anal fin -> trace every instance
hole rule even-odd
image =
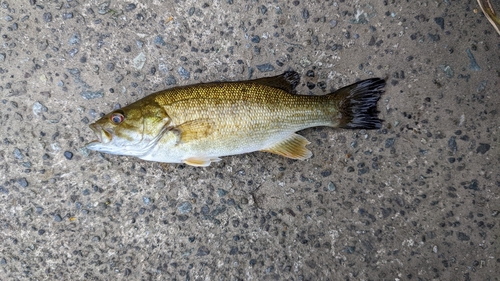
[[[302,160],[312,157],[312,152],[305,147],[306,145],[310,143],[306,138],[300,135],[294,133],[290,136],[276,143],[270,147],[260,151],[268,152],[276,154],[281,155],[288,158]]]

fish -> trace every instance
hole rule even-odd
[[[300,81],[300,75],[294,71],[287,71],[280,75],[245,81],[203,83],[171,88],[151,94],[126,106],[108,113],[90,126],[97,138],[86,145],[88,149],[104,153],[136,157],[144,160],[168,163],[184,163],[191,166],[204,167],[221,160],[220,157],[260,151],[272,153],[293,159],[304,160],[312,157],[312,152],[305,147],[310,143],[304,136],[295,133],[306,128],[321,126],[348,129],[380,129],[382,121],[378,116],[377,103],[384,91],[385,79],[379,78],[371,78],[357,82],[326,95],[301,95],[296,93],[296,88]]]

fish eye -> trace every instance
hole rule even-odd
[[[123,114],[119,113],[115,113],[110,116],[110,120],[115,124],[117,125],[121,123],[125,118]]]

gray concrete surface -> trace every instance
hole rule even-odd
[[[499,223],[500,158],[499,141],[500,38],[473,1],[343,1],[237,1],[122,1],[30,0],[5,0],[0,5],[0,280],[468,280],[500,280]],[[387,77],[388,85],[379,105],[384,124],[380,131],[352,131],[317,128],[300,132],[310,140],[314,158],[301,162],[263,153],[233,156],[207,168],[145,162],[133,158],[97,154],[82,147],[95,137],[87,125],[112,109],[167,87],[220,80],[242,80],[279,74],[291,68],[303,75],[299,93],[321,95],[365,77]]]

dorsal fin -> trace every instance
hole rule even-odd
[[[268,86],[274,88],[280,89],[288,93],[292,94],[296,94],[295,87],[299,84],[300,80],[300,74],[294,71],[286,71],[282,74],[277,76],[260,78],[252,80],[244,81],[218,81],[205,83],[201,83],[196,85],[191,85],[179,86],[178,88],[192,87],[195,86],[195,87],[200,85],[207,86],[219,85],[221,83],[253,83]]]
[[[282,74],[277,76],[261,78],[247,81],[251,83],[255,83],[271,87],[280,89],[289,93],[295,93],[295,87],[299,84],[300,80],[300,76],[297,72],[293,71],[287,71]]]

